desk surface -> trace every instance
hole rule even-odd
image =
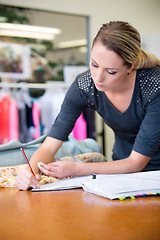
[[[115,200],[110,200],[87,193],[82,190],[72,190],[62,191],[42,192],[20,191],[14,188],[8,189],[0,189],[0,240],[7,240],[58,240],[101,240],[105,239],[110,240],[160,240],[160,196],[153,196],[136,198],[135,200],[128,199],[123,201]]]

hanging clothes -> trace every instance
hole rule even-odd
[[[40,137],[41,135],[48,134],[50,129],[60,110],[62,103],[67,91],[67,88],[62,88],[59,86],[57,87],[53,82],[49,82],[44,94],[40,97],[36,99],[30,96],[30,91],[25,83],[20,84],[18,89],[16,88],[9,90],[6,88],[0,90],[0,144],[6,143],[12,140],[18,140],[23,143],[29,142]],[[94,113],[88,109],[83,112],[77,120],[74,128],[72,134],[76,140],[83,140],[87,138],[94,138],[95,128],[94,123],[95,125]]]
[[[16,102],[14,99],[11,99],[9,109],[9,141],[14,140],[19,140],[19,125],[18,114],[18,110]]]
[[[38,99],[31,97],[29,90],[26,84],[19,84],[20,88],[11,90],[1,89],[0,92],[0,144],[6,143],[12,140],[18,140],[23,143],[29,142],[40,137],[42,135],[49,132],[51,126],[54,120],[58,114],[60,110],[61,104],[64,98],[67,89],[61,89],[60,87],[56,88],[54,84],[51,84],[51,88],[47,89],[44,95]]]
[[[81,114],[77,120],[74,127],[72,131],[73,135],[73,137],[77,139],[78,140],[83,140],[87,138],[87,125],[85,120],[83,116],[83,113],[81,113]]]
[[[10,97],[7,95],[6,95],[2,97],[0,105],[1,111],[1,143],[7,143],[9,140],[9,113]]]
[[[62,103],[66,93],[67,89],[56,87],[55,86],[53,82],[47,82],[48,86],[44,94],[38,100],[38,101],[40,108],[40,116],[42,127],[42,134],[48,134],[49,131],[60,110],[61,106]]]
[[[38,102],[36,101],[34,101],[33,104],[32,108],[33,120],[34,125],[35,129],[34,136],[33,134],[33,139],[36,139],[40,137],[41,136],[40,129],[40,107]]]

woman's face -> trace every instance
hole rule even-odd
[[[91,52],[90,65],[90,67],[91,75],[96,87],[99,91],[120,91],[126,84],[126,78],[128,77],[127,72],[128,74],[129,69],[125,64],[124,66],[124,61],[119,55],[112,51],[107,49],[102,43],[98,42],[94,44],[94,45]]]

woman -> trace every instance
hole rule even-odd
[[[40,177],[37,165],[37,162],[41,162],[41,170],[44,174],[61,178],[69,176],[73,176],[88,175],[94,173],[107,174],[127,173],[150,170],[160,169],[160,60],[142,50],[141,45],[140,36],[137,30],[126,22],[117,21],[102,25],[93,42],[90,61],[90,70],[79,75],[73,83],[67,93],[60,112],[43,144],[33,155],[30,162],[34,170],[37,174],[35,178],[27,169],[19,174],[16,180],[16,186],[20,189],[26,190],[30,187],[35,188],[39,186],[39,181]],[[61,161],[51,163],[55,154],[67,138],[73,127],[75,122],[85,107],[94,108],[104,120],[106,124],[112,128],[115,134],[115,144],[113,150],[113,161],[100,163],[84,163]]]

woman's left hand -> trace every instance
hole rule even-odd
[[[79,163],[70,161],[56,161],[58,162],[53,162],[48,164],[42,163],[44,162],[39,162],[39,168],[42,173],[48,176],[56,177],[61,178],[69,177],[74,176],[76,176],[76,169]]]

